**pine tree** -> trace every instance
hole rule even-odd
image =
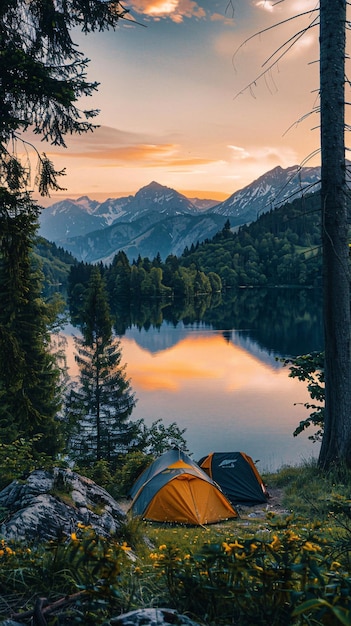
[[[246,88],[251,90],[258,80],[268,74],[273,66],[294,46],[309,29],[319,25],[320,65],[319,84],[320,106],[315,108],[313,112],[320,112],[321,192],[321,208],[323,272],[323,311],[325,358],[324,366],[325,386],[324,434],[318,462],[320,468],[328,470],[331,466],[351,468],[351,316],[350,305],[351,283],[351,268],[349,254],[349,234],[350,220],[347,202],[348,195],[345,156],[345,130],[351,130],[345,119],[345,83],[349,88],[350,84],[345,72],[346,50],[346,31],[350,29],[347,14],[348,0],[320,0],[315,7],[306,13],[300,13],[295,16],[311,15],[311,21],[306,28],[299,30],[274,52],[267,60],[261,73]],[[285,24],[290,18],[275,25]],[[260,32],[270,31],[270,27]]]
[[[42,139],[54,145],[65,146],[65,134],[88,132],[94,128],[90,121],[98,112],[93,110],[79,110],[78,105],[82,96],[90,96],[97,87],[97,82],[88,82],[86,78],[87,61],[70,36],[75,28],[81,28],[85,33],[115,27],[118,21],[126,12],[117,1],[71,0],[56,2],[49,0],[0,0],[0,289],[0,440],[8,442],[21,435],[28,439],[40,433],[41,439],[34,444],[36,449],[55,456],[60,448],[59,423],[55,416],[60,408],[59,393],[60,374],[49,346],[50,311],[41,298],[41,279],[31,262],[31,251],[35,240],[39,211],[27,190],[34,183],[41,195],[48,195],[50,190],[61,189],[56,180],[65,170],[58,172],[45,153],[38,155],[36,181],[31,181],[31,151],[24,132],[29,128]]]
[[[325,347],[325,418],[324,434],[319,459],[319,466],[326,469],[333,465],[346,465],[351,468],[351,347],[350,287],[351,273],[349,254],[349,231],[350,221],[346,199],[348,194],[346,179],[345,154],[345,70],[347,14],[347,0],[320,0],[320,61],[321,141],[321,201],[323,256],[323,308]]]
[[[72,455],[85,465],[90,465],[102,459],[109,461],[111,467],[115,467],[118,455],[127,451],[138,430],[138,425],[128,419],[135,405],[134,395],[131,390],[130,381],[126,378],[125,365],[121,365],[122,354],[119,340],[112,333],[112,322],[105,288],[99,269],[93,268],[89,282],[84,311],[84,321],[81,328],[83,337],[75,337],[77,353],[76,358],[80,371],[78,388],[72,391],[68,411],[70,421],[74,425],[70,444]]]
[[[0,441],[10,443],[21,435],[29,439],[41,434],[40,439],[32,443],[37,451],[44,451],[51,456],[55,456],[60,451],[62,442],[59,433],[59,423],[56,417],[60,408],[60,373],[50,347],[49,323],[53,321],[56,311],[41,299],[42,276],[39,270],[34,268],[31,256],[34,235],[37,227],[37,210],[32,203],[21,194],[7,194],[5,190],[0,190],[0,287],[2,303],[0,311]]]

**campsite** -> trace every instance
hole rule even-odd
[[[217,522],[237,517],[237,514],[217,484],[188,456],[179,449],[175,448],[166,452],[158,458],[146,469],[133,486],[130,495],[132,499],[131,511],[133,515],[139,515],[144,519],[159,522],[171,522],[200,525]]]
[[[131,501],[129,509],[132,516],[139,516],[143,519],[153,522],[199,525],[215,523],[238,517],[237,507],[241,506],[252,507],[257,504],[268,505],[269,493],[251,457],[241,452],[211,453],[197,463],[177,447],[165,452],[154,460],[137,478],[128,494]]]
[[[234,506],[238,516],[207,524],[152,521],[128,514],[117,536],[106,537],[98,535],[91,525],[79,522],[70,535],[49,543],[3,541],[0,553],[1,566],[0,575],[4,601],[3,614],[9,616],[12,607],[22,607],[26,597],[57,598],[57,602],[43,609],[49,625],[61,614],[59,625],[67,623],[88,626],[113,626],[118,623],[117,616],[135,609],[154,607],[167,607],[189,617],[196,626],[294,626],[348,624],[345,618],[351,602],[351,590],[347,569],[351,531],[348,494],[349,476],[321,475],[314,462],[298,467],[286,467],[274,474],[265,474],[262,479],[270,494],[267,502]],[[174,450],[157,464],[164,472],[171,464],[190,465],[186,457]],[[16,623],[27,623],[32,614],[19,609]],[[70,503],[67,489],[55,493],[59,501]],[[141,483],[150,481],[152,472],[147,468]],[[100,503],[91,513],[105,515]],[[91,491],[91,481],[84,479],[87,488]],[[41,500],[43,484],[42,480],[40,484]]]

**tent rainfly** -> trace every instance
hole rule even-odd
[[[131,509],[133,515],[142,517],[151,521],[162,522],[172,522],[196,525],[203,525],[237,517],[237,513],[216,484],[191,458],[177,448],[165,453],[154,461],[141,475],[136,481],[129,495],[133,498]]]
[[[242,452],[214,452],[200,459],[199,465],[221,488],[223,492],[232,504],[254,505],[254,504],[267,502],[269,496],[262,479],[251,457]]]

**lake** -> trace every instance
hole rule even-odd
[[[289,371],[278,359],[322,349],[321,301],[319,292],[311,290],[277,290],[240,291],[219,301],[215,309],[207,308],[200,319],[169,320],[171,309],[164,311],[157,324],[130,324],[121,337],[122,361],[127,364],[127,375],[138,402],[132,414],[133,419],[143,418],[148,426],[160,417],[167,426],[174,421],[181,429],[186,428],[185,436],[190,452],[195,460],[213,451],[243,451],[253,458],[261,472],[275,470],[286,464],[298,464],[318,455],[319,445],[308,440],[309,431],[296,437],[292,434],[299,421],[307,417],[308,413],[302,404],[310,399],[304,383],[289,377]],[[67,331],[68,345],[68,363],[74,373],[72,329]]]

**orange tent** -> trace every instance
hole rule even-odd
[[[236,517],[237,513],[221,491],[217,484],[186,455],[177,448],[166,453],[149,466],[137,481],[136,490],[132,489],[134,496],[131,508],[134,515],[139,515],[145,519],[160,522],[172,522],[188,524],[201,525],[217,522]]]

